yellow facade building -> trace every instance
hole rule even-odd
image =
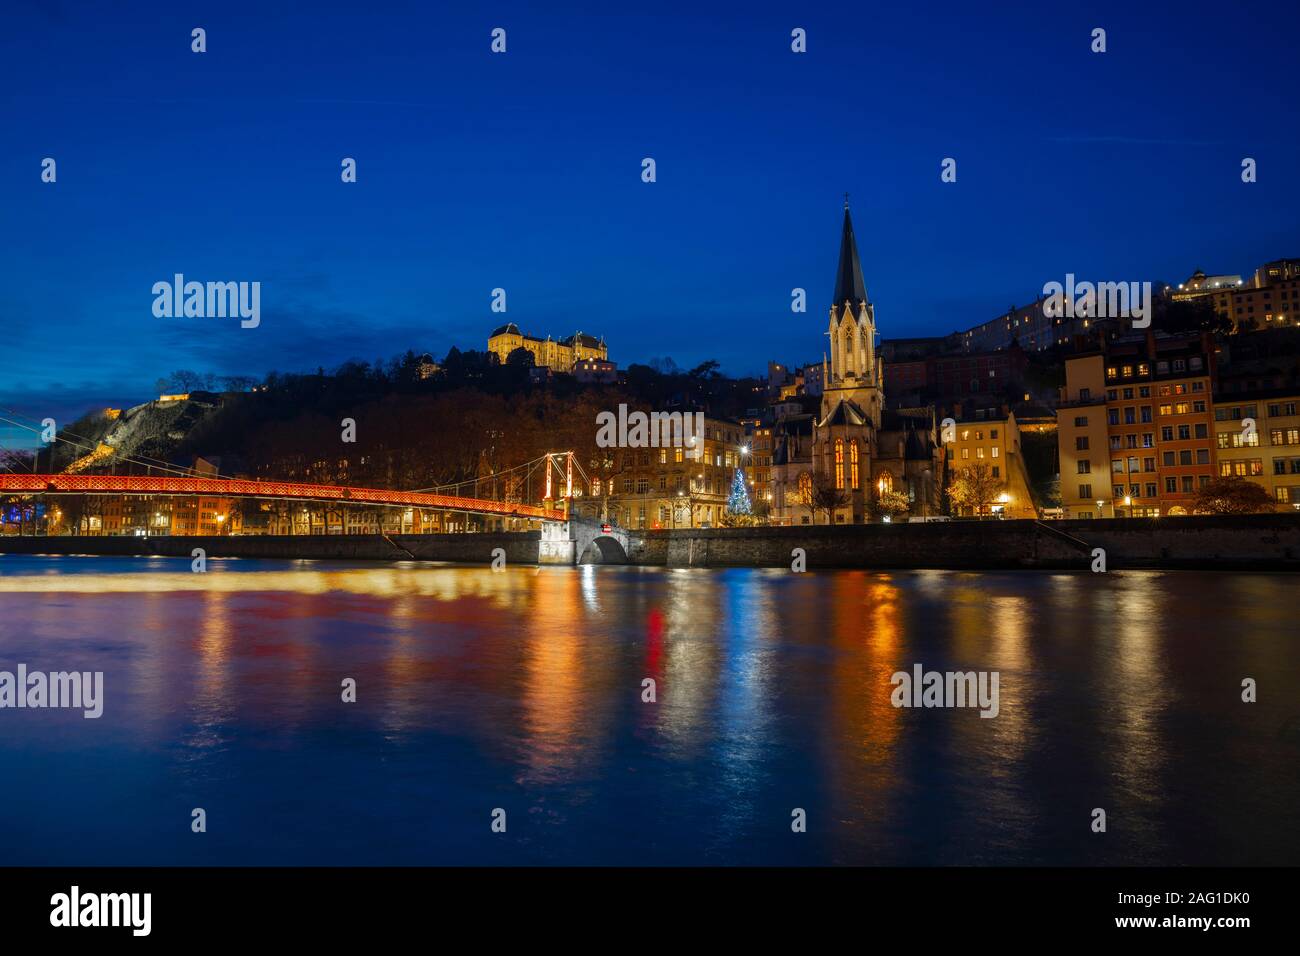
[[[1001,494],[993,503],[993,510],[1006,518],[1032,519],[1038,516],[1021,450],[1019,428],[1014,414],[1008,410],[1005,417],[958,422],[951,429],[951,440],[945,441],[948,473],[952,475],[960,469],[978,465],[988,465],[992,476],[1003,484]]]
[[[1066,518],[1178,516],[1191,513],[1198,491],[1216,475],[1215,441],[1212,435],[1213,346],[1204,336],[1157,336],[1150,332],[1146,337],[1108,343],[1106,350],[1067,358],[1066,381],[1057,410],[1059,446],[1061,504]]]
[[[506,364],[512,352],[522,348],[531,354],[535,366],[550,368],[554,372],[573,373],[578,363],[587,360],[608,361],[608,350],[603,340],[578,332],[567,338],[556,340],[548,336],[544,339],[523,333],[514,323],[509,323],[494,330],[488,338],[488,350],[497,355],[502,364]]]
[[[1214,405],[1218,475],[1242,477],[1263,486],[1276,503],[1278,510],[1300,509],[1300,413],[1300,392],[1247,395],[1234,394],[1230,399],[1220,398]]]
[[[696,448],[680,447],[612,448],[613,466],[604,477],[594,477],[584,495],[573,502],[578,513],[588,517],[602,518],[628,529],[718,527],[723,521],[735,469],[745,464],[745,427],[734,421],[704,418],[704,436]],[[747,473],[751,503],[760,492]]]

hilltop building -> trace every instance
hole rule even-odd
[[[1177,301],[1208,299],[1217,313],[1233,322],[1233,331],[1259,330],[1300,325],[1300,259],[1280,259],[1262,265],[1255,272],[1249,283],[1245,283],[1239,275],[1208,276],[1199,269],[1170,293],[1170,298]]]
[[[554,372],[572,373],[581,361],[588,360],[608,361],[608,351],[605,341],[580,332],[566,338],[555,340],[548,336],[544,339],[524,333],[512,322],[493,330],[488,340],[488,350],[496,354],[502,364],[507,364],[512,353],[522,348],[532,355],[532,365],[549,368]]]

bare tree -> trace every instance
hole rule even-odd
[[[813,474],[810,495],[810,509],[814,515],[826,513],[826,524],[832,524],[835,511],[847,505],[850,499],[847,489],[837,487],[832,477],[823,472]]]

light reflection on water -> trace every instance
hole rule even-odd
[[[212,560],[205,575],[177,559],[0,557],[0,668],[104,670],[107,704],[98,722],[64,711],[0,710],[0,845],[7,863],[832,863],[911,864],[1299,863],[1300,658],[1293,621],[1294,577],[1187,573],[806,573],[760,570],[671,571],[630,568],[478,568],[410,563],[395,566]],[[998,670],[1000,715],[982,720],[975,710],[893,708],[890,676],[917,663],[934,670]],[[1260,703],[1240,703],[1240,680],[1259,680]],[[190,809],[207,809],[209,833],[189,833]],[[1092,808],[1107,809],[1108,834],[1089,832]],[[489,832],[494,807],[508,810],[507,834]],[[341,703],[341,681],[356,678],[358,703]],[[791,833],[793,808],[807,811],[808,833]],[[657,702],[642,703],[643,679],[655,680]]]

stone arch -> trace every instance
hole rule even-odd
[[[599,535],[593,538],[579,557],[578,564],[628,564],[628,556],[622,544],[614,537],[607,535]]]

